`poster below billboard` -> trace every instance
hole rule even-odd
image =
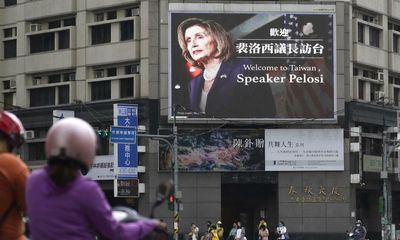
[[[265,129],[265,171],[344,171],[344,140],[343,129]]]
[[[169,30],[170,37],[169,56],[169,103],[170,111],[168,117],[172,118],[172,106],[178,106],[175,112],[177,119],[197,120],[201,119],[210,120],[277,120],[312,119],[336,121],[336,101],[335,32],[336,28],[334,8],[331,12],[312,12],[310,6],[310,12],[257,12],[251,13],[176,11],[170,11]]]
[[[178,155],[179,171],[264,171],[264,129],[214,129],[211,131],[208,129],[179,129],[178,136]],[[160,141],[159,146],[159,170],[172,170],[172,152],[168,145]],[[171,134],[168,130],[160,130],[159,133],[163,135]]]
[[[86,176],[87,177],[93,180],[111,180],[115,178],[114,167],[114,156],[112,155],[97,155],[91,168]]]

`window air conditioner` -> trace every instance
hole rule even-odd
[[[16,87],[16,80],[12,79],[11,81],[10,79],[10,87],[11,89],[15,89]]]
[[[95,70],[95,78],[103,78],[104,76],[104,70],[102,69],[100,70]]]
[[[134,74],[139,73],[140,67],[139,65],[132,65],[130,70],[131,74]]]
[[[135,8],[131,9],[131,16],[139,16],[139,9],[138,8]]]
[[[34,139],[35,137],[35,132],[33,130],[29,130],[25,132],[25,136],[27,140]]]
[[[35,77],[32,81],[32,85],[40,85],[41,83],[41,77]]]
[[[378,80],[382,80],[383,82],[384,78],[384,73],[382,72],[378,72]]]
[[[385,93],[382,91],[375,91],[374,93],[375,101],[383,101],[385,96]]]
[[[41,31],[41,24],[30,24],[30,31],[33,32],[37,31]]]

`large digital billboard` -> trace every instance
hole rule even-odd
[[[178,119],[197,120],[251,120],[260,121],[279,120],[286,121],[310,119],[336,121],[336,74],[335,11],[331,10],[324,12],[253,12],[249,13],[221,12],[171,11],[169,12],[169,117],[173,118],[173,112]],[[171,110],[175,106],[175,111]]]

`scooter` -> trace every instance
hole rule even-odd
[[[173,188],[173,184],[172,180],[168,180],[159,185],[156,198],[156,202],[152,205],[151,210],[150,216],[146,217],[141,215],[135,210],[128,207],[116,206],[118,207],[113,207],[112,212],[113,217],[118,221],[125,223],[134,222],[145,219],[149,219],[154,218],[154,210],[159,206],[167,199],[171,192]],[[169,237],[166,229],[162,229],[156,228],[143,239],[146,240],[168,240]],[[98,238],[98,240],[105,240],[102,238]]]

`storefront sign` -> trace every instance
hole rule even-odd
[[[288,190],[288,196],[290,200],[294,202],[305,203],[319,203],[340,202],[346,202],[346,199],[341,191],[341,189],[335,186],[330,187],[326,186],[314,186],[306,185],[308,186],[298,187],[290,186]]]

